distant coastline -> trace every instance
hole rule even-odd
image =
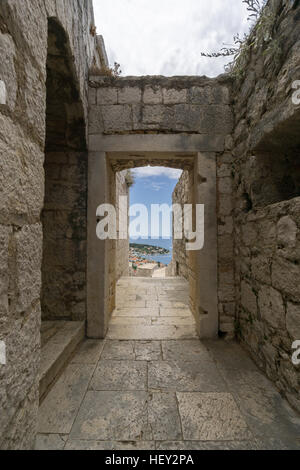
[[[139,265],[146,264],[150,262],[156,263],[160,266],[166,266],[169,264],[171,257],[169,249],[159,246],[143,243],[135,243],[130,243],[129,256],[129,262],[135,265]]]
[[[167,249],[159,246],[157,246],[146,244],[130,243],[130,248],[131,248],[137,252],[142,254],[151,255],[163,254],[168,254],[171,252]]]
[[[130,239],[130,250],[129,259],[130,263],[139,265],[149,263],[156,263],[162,267],[167,266],[171,263],[172,257],[172,238],[160,238],[156,239],[146,238],[140,238],[136,239],[132,238],[134,239]]]

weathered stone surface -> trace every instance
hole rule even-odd
[[[213,359],[219,364],[219,368],[221,371],[229,369],[230,370],[257,370],[256,366],[249,356],[237,343],[233,342],[228,343],[224,341],[220,340],[219,341],[213,340],[206,340],[202,342],[208,350]]]
[[[126,392],[103,391],[99,392],[89,391],[86,395],[69,437],[73,439],[101,440],[139,441],[151,438],[151,434],[147,422],[147,403],[148,397],[147,393],[142,391]]]
[[[35,0],[23,2],[8,1],[1,3],[0,65],[1,95],[0,114],[0,239],[1,272],[0,277],[0,338],[7,340],[8,364],[0,373],[0,397],[1,405],[0,448],[20,449],[33,448],[37,421],[38,391],[39,336],[41,312],[40,304],[42,245],[42,228],[39,222],[44,202],[44,188],[45,174],[44,169],[45,149],[49,144],[49,128],[46,147],[45,142],[46,128],[45,123],[56,108],[56,102],[49,106],[51,91],[49,87],[49,66],[51,61],[59,61],[57,52],[60,46],[65,47],[64,61],[67,55],[73,57],[70,74],[74,73],[76,85],[71,92],[81,103],[81,109],[68,102],[65,107],[66,118],[70,125],[67,135],[68,144],[79,139],[73,126],[76,119],[80,120],[83,134],[88,111],[86,78],[95,53],[95,39],[89,32],[93,19],[92,4],[89,0],[83,4],[77,0],[65,1]],[[48,17],[63,33],[55,46],[55,54],[47,61],[47,52],[52,46],[51,30],[48,26]],[[67,89],[71,90],[73,84],[68,80],[64,88],[65,62],[61,61],[59,68],[61,76],[59,93],[55,96],[61,104]],[[59,131],[53,144],[60,147],[65,124],[62,114],[57,122]],[[48,84],[48,106],[46,114],[46,84]],[[82,191],[87,191],[80,180]],[[11,238],[8,246],[7,235]],[[4,267],[6,274],[1,274]]]
[[[276,258],[272,264],[272,285],[277,289],[282,292],[291,297],[291,299],[300,302],[300,294],[299,290],[300,276],[300,266],[282,258]]]
[[[94,373],[94,375],[90,385],[90,390],[122,390],[126,391],[135,390],[142,391],[147,389],[147,366],[146,362],[140,361],[116,361],[100,360],[100,361]]]
[[[279,328],[279,329],[284,328],[285,324],[285,310],[282,297],[280,293],[271,287],[262,286],[258,294],[258,304],[262,318],[274,328],[276,329]]]
[[[17,305],[16,307],[19,312],[25,312],[31,304],[39,299],[41,286],[41,271],[42,249],[42,228],[40,224],[36,224],[31,226],[25,226],[15,235],[16,251],[16,273]],[[30,253],[30,257],[28,257],[28,253]]]
[[[278,244],[282,245],[283,247],[294,248],[296,245],[297,232],[298,232],[297,226],[293,219],[292,220],[290,216],[285,216],[280,219],[277,225],[277,236]]]
[[[147,104],[158,104],[162,103],[162,92],[161,88],[153,86],[147,85],[144,90],[143,99],[144,103]]]
[[[17,81],[15,65],[15,58],[16,54],[15,45],[12,36],[9,34],[0,34],[0,52],[2,59],[0,67],[0,71],[1,79],[5,87],[5,93],[6,95],[5,100],[2,100],[1,104],[6,104],[13,112],[15,106],[17,93]]]
[[[168,393],[152,392],[150,396],[148,408],[149,417],[149,421],[152,431],[153,439],[159,441],[171,439],[182,439],[181,425],[175,393]]]
[[[210,362],[211,360],[206,349],[203,345],[199,340],[190,340],[180,341],[163,341],[162,343],[163,359],[167,361],[185,361],[189,362],[193,361],[198,362],[196,361]]]
[[[135,342],[135,352],[136,360],[147,361],[152,361],[161,360],[162,358],[161,343],[158,341],[137,341],[139,342]]]
[[[241,305],[251,314],[255,316],[256,316],[257,312],[257,298],[251,287],[247,282],[243,281],[242,280],[241,287]]]
[[[10,239],[12,232],[12,228],[5,226],[0,226],[0,323],[1,327],[7,319],[8,309],[8,301],[9,279],[9,271],[8,267],[9,255],[9,245]]]
[[[63,450],[65,446],[67,438],[67,435],[61,434],[38,434],[36,440],[35,446],[35,450],[39,451],[54,450]]]
[[[218,440],[223,441],[245,439],[249,439],[252,437],[247,425],[236,404],[232,395],[228,393],[177,393],[183,429],[183,435],[185,440],[196,440],[209,441]]]
[[[40,341],[40,304],[37,302],[27,314],[22,318],[10,320],[10,329],[4,338],[6,345],[6,351],[7,365],[0,367],[0,404],[2,412],[0,418],[0,429],[4,431],[1,436],[0,443],[0,448],[29,448],[33,446],[36,427],[38,404],[37,400],[38,392],[39,355]]]
[[[200,362],[168,361],[164,361],[160,362],[150,362],[149,367],[148,386],[150,390],[163,391],[219,391],[223,391],[225,386],[224,382],[220,377],[215,366],[211,361],[198,363]]]
[[[97,96],[96,101],[97,99],[97,105],[113,105],[118,104],[118,89],[116,88],[101,88],[97,89]]]
[[[104,105],[102,109],[102,113],[104,125],[105,132],[119,131],[127,131],[132,129],[132,111],[130,105],[116,105],[112,106],[108,105]]]
[[[135,360],[134,343],[131,341],[122,341],[115,340],[111,341],[106,341],[103,352],[100,359],[107,360]]]
[[[33,142],[27,139],[22,130],[15,125],[12,120],[0,114],[0,149],[2,157],[0,164],[0,221],[6,224],[13,223],[17,223],[21,220],[27,220],[31,223],[38,220],[43,203],[44,190],[43,165],[44,156],[39,147]],[[18,175],[17,180],[15,175]]]
[[[85,364],[96,364],[98,361],[103,350],[104,345],[104,341],[98,340],[85,340],[82,344],[77,352],[76,356],[73,358],[72,363]]]
[[[183,89],[182,90],[170,89],[163,89],[163,100],[164,104],[175,104],[186,103],[187,101],[187,90]]]
[[[118,103],[121,104],[131,104],[140,103],[142,99],[142,92],[140,88],[136,87],[125,87],[123,88],[118,90]]]
[[[42,404],[39,411],[39,417],[38,432],[44,434],[53,433],[66,434],[70,433],[73,424],[82,400],[85,394],[94,369],[94,365],[78,364],[70,364],[49,393],[46,400]]]
[[[286,327],[289,334],[295,341],[300,340],[300,305],[298,304],[294,304],[290,302],[287,303],[286,323]]]

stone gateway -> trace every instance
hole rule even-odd
[[[241,354],[245,365],[250,356],[288,402],[296,413],[300,411],[300,371],[294,346],[300,339],[300,107],[296,80],[300,81],[300,4],[289,0],[269,0],[267,4],[273,13],[272,40],[244,51],[243,66],[234,73],[213,77],[117,77],[110,73],[102,36],[96,36],[92,0],[0,0],[0,343],[6,358],[0,362],[0,449],[33,449],[38,431],[38,411],[46,396],[69,363],[77,391],[69,397],[71,409],[78,409],[84,394],[91,402],[97,392],[97,410],[88,423],[100,422],[104,442],[111,440],[108,403],[117,408],[117,419],[124,423],[122,398],[129,405],[141,428],[137,440],[145,440],[151,429],[153,440],[166,441],[163,433],[170,414],[157,429],[147,425],[144,409],[156,400],[165,411],[173,402],[185,416],[182,429],[173,428],[173,447],[180,436],[186,441],[229,441],[238,435],[229,427],[231,411],[237,427],[249,439],[248,429],[233,398],[238,384],[246,397],[250,390],[248,380],[256,373],[251,366],[245,372],[237,369],[239,362],[236,339],[249,356]],[[178,284],[156,281],[147,288],[140,277],[135,285],[128,281],[128,240],[99,240],[96,234],[98,205],[114,204],[118,216],[123,217],[117,201],[129,193],[128,170],[149,165],[175,168],[184,170],[173,194],[173,204],[205,204],[205,245],[202,251],[185,252],[185,240],[175,241],[169,273]],[[158,335],[149,346],[147,337],[134,349],[130,341],[121,345],[124,368],[132,366],[139,380],[148,369],[151,399],[146,398],[146,384],[122,394],[107,387],[103,374],[92,373],[92,351],[83,352],[84,371],[79,372],[74,353],[84,338],[89,338],[98,349],[106,336],[110,341],[124,339],[112,337],[118,321],[113,315],[119,303],[133,316]],[[74,425],[68,414],[61,418],[59,432],[53,432],[51,417],[39,422],[59,448],[65,446],[65,435],[76,436],[66,448],[76,442],[84,447],[82,408]],[[171,361],[178,363],[176,328],[167,318],[174,307],[182,310],[181,327],[192,332],[191,349],[181,346],[188,365],[169,370]],[[206,356],[212,371],[227,343],[233,346],[223,365],[203,391],[203,373],[196,373],[194,367]],[[109,375],[120,359],[112,344],[110,354],[98,367]],[[165,340],[166,325],[172,328],[174,344],[160,346],[157,342]],[[157,396],[159,380],[169,380],[167,395]],[[230,393],[221,388],[229,376],[234,384]],[[258,412],[254,406],[245,411],[246,421]],[[209,342],[219,338],[220,345],[213,353]],[[129,422],[127,441],[137,437]],[[183,379],[187,381],[189,389],[177,390]],[[138,460],[129,461],[113,462],[138,466]],[[262,389],[273,398],[273,394],[263,381]],[[142,299],[136,299],[136,284],[141,290]],[[200,341],[208,341],[207,351],[200,348]],[[84,423],[94,440],[94,428]],[[123,436],[118,422],[114,433]],[[152,423],[160,416],[152,410]],[[187,286],[187,299],[181,300],[185,296],[182,284]],[[60,404],[51,397],[53,409]],[[67,396],[57,394],[62,404]],[[84,388],[81,379],[92,385]],[[221,429],[215,425],[224,419]],[[184,324],[191,310],[193,316]]]

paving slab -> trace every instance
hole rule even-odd
[[[188,318],[192,321],[193,321],[193,317],[191,312],[190,309],[186,308],[166,308],[160,307],[160,311],[159,316],[162,317],[180,317],[180,318],[184,317]]]
[[[51,390],[41,405],[39,410],[38,429],[38,433],[45,434],[49,433],[54,434],[68,434],[71,430],[71,428],[83,398],[87,389],[95,367],[93,365],[81,364],[70,364],[63,373],[57,382]]]
[[[107,360],[134,360],[135,358],[134,345],[134,341],[129,341],[123,340],[125,341],[115,340],[107,340],[104,346],[102,354],[100,359]]]
[[[174,326],[191,325],[195,327],[195,322],[192,316],[182,316],[184,317],[178,316],[167,316],[165,317],[153,317],[151,320],[151,324],[153,325]]]
[[[135,344],[135,352],[136,360],[149,361],[153,361],[162,360],[162,355],[161,342],[159,341],[136,341]]]
[[[66,434],[38,434],[36,438],[35,446],[35,450],[41,451],[52,450],[63,450],[65,446],[68,435]]]
[[[138,391],[130,392],[94,391],[88,391],[82,404],[70,435],[70,439],[93,440],[135,441],[152,440],[152,435],[148,425],[148,415],[147,411],[148,397],[147,392]]]
[[[149,390],[172,391],[201,391],[206,392],[223,391],[227,390],[227,386],[212,362],[207,362],[161,361],[151,362],[150,361],[148,371],[148,384]]]
[[[249,440],[253,437],[245,420],[238,408],[236,403],[232,395],[228,393],[179,393],[177,394],[183,431],[184,440],[211,441]]]
[[[143,326],[135,325],[130,326],[110,325],[107,335],[107,339],[116,339],[123,340],[121,339],[138,340],[157,340],[180,339],[184,339],[197,338],[198,336],[194,325],[185,325],[177,326],[170,325],[168,326],[164,325],[158,326],[154,325],[148,326]]]
[[[71,362],[76,364],[97,364],[101,354],[104,347],[104,340],[85,340],[77,351]]]
[[[206,348],[199,339],[192,339],[190,340],[186,340],[162,341],[163,360],[169,361],[206,362],[213,363],[213,367],[215,368],[212,357],[209,354]]]
[[[118,317],[122,316],[129,317],[154,317],[159,316],[159,308],[150,308],[152,307],[146,308],[128,308],[127,306],[123,308],[119,308],[119,305],[114,312],[112,317]]]
[[[220,370],[224,369],[253,370],[257,370],[257,366],[255,364],[246,352],[242,348],[238,343],[234,342],[228,342],[221,340],[202,340],[203,343],[207,348],[214,359],[220,366]]]
[[[126,391],[133,390],[147,390],[147,363],[142,361],[114,361],[100,360],[98,365],[95,371],[89,388],[92,390],[115,390],[117,391],[122,390]]]
[[[154,440],[182,439],[181,423],[178,409],[177,400],[175,393],[165,392],[155,392],[150,394],[148,417],[149,415],[149,423],[151,427]]]

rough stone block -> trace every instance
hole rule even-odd
[[[218,179],[218,189],[220,193],[225,194],[232,194],[232,178],[230,177],[223,177]]]
[[[182,423],[184,439],[208,441],[217,440],[224,440],[248,439],[251,435],[245,420],[240,411],[232,395],[228,393],[178,393],[179,409]]]
[[[125,131],[132,130],[132,111],[130,105],[117,105],[111,106],[107,105],[102,107],[102,112],[104,123],[104,128],[106,132],[121,131]]]
[[[118,90],[118,103],[121,104],[133,104],[140,103],[142,99],[142,93],[141,88],[135,87],[125,87]]]
[[[39,299],[41,287],[41,273],[42,251],[42,240],[43,242],[42,228],[41,224],[36,224],[31,226],[24,226],[21,231],[17,232],[15,236],[16,244],[16,275],[17,299],[17,307],[18,311],[22,312],[26,311],[33,302]]]
[[[300,303],[300,293],[299,289],[300,281],[300,266],[288,260],[281,258],[276,258],[272,264],[272,283],[273,287],[291,297],[290,299]]]
[[[296,340],[300,340],[300,305],[298,304],[294,304],[288,301],[287,306],[286,321],[286,325],[288,332],[292,338],[296,341]]]
[[[21,220],[32,218],[38,219],[43,206],[44,192],[44,155],[39,146],[28,140],[24,135],[21,129],[17,126],[7,117],[0,114],[0,152],[2,156],[0,163],[0,186],[1,190],[0,205],[0,222],[7,224],[12,223],[17,223]]]
[[[262,286],[258,294],[258,304],[260,311],[261,317],[271,326],[277,330],[281,330],[284,328],[285,320],[285,310],[282,297],[280,293],[271,287],[266,286]]]
[[[144,104],[161,104],[163,100],[162,92],[162,88],[158,87],[147,85],[144,90],[143,99]]]
[[[289,248],[293,248],[296,246],[297,240],[297,233],[298,231],[297,226],[293,219],[289,216],[284,216],[278,221],[277,226],[277,238],[278,244],[283,246],[284,247]]]
[[[102,112],[102,107],[98,106],[91,106],[89,112],[89,133],[90,135],[95,134],[102,134],[104,130],[104,126]]]
[[[187,102],[187,90],[185,89],[180,90],[174,89],[163,89],[163,100],[164,104],[168,105],[173,104],[179,104],[183,103],[183,104]]]
[[[105,87],[97,89],[97,105],[116,105],[118,102],[118,89],[116,88],[108,88]]]
[[[143,123],[148,124],[155,124],[157,128],[163,120],[165,109],[162,105],[145,105],[143,109]]]
[[[0,34],[0,55],[2,59],[0,65],[0,70],[2,97],[0,104],[8,105],[9,109],[14,110],[16,102],[17,93],[18,85],[17,77],[15,67],[15,57],[16,55],[15,44],[12,37],[8,34]]]
[[[257,316],[257,298],[251,286],[247,282],[243,281],[242,280],[241,287],[241,305],[251,314],[255,317]]]
[[[266,284],[271,285],[271,263],[269,258],[268,257],[263,255],[258,255],[260,256],[254,257],[251,260],[251,270],[253,277],[257,280]]]

